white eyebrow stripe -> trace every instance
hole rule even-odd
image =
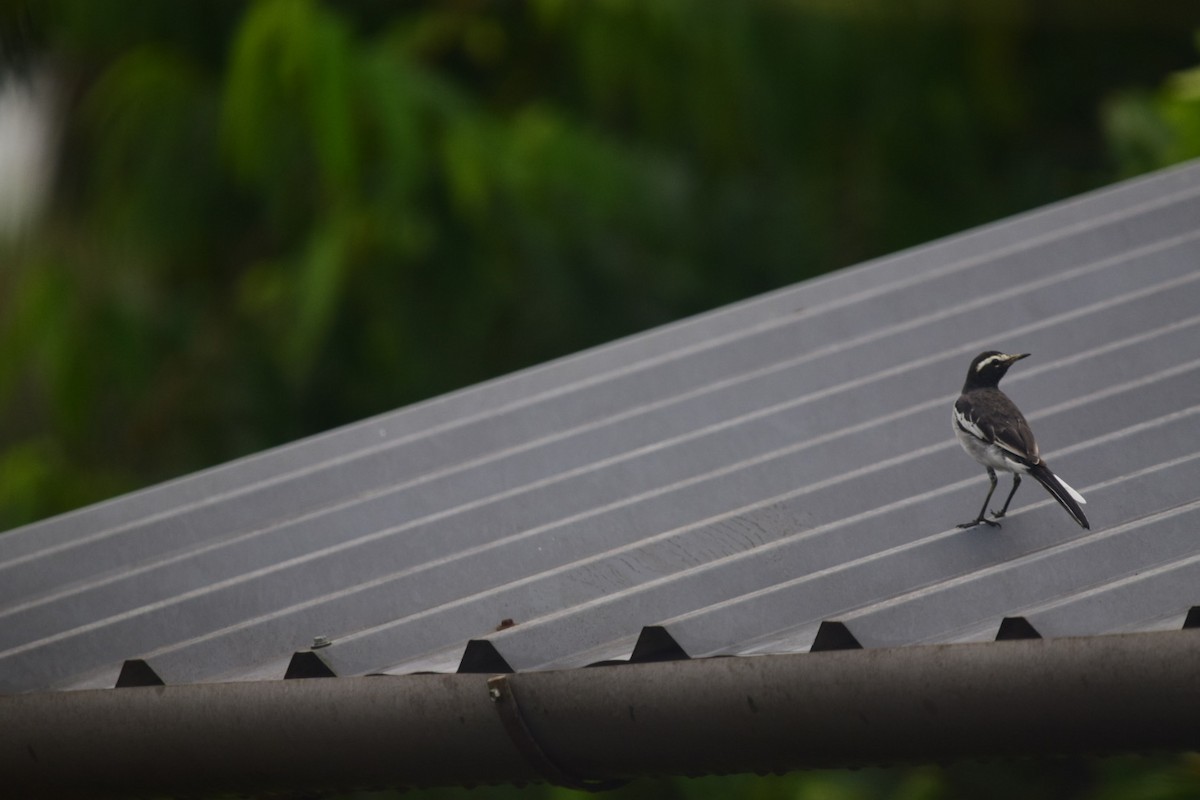
[[[1009,357],[1005,354],[1001,354],[997,355],[991,356],[982,361],[976,366],[975,371],[977,372],[994,363],[1007,361]]]

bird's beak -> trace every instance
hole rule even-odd
[[[1012,363],[1025,358],[1031,355],[1030,353],[1025,353],[1021,354],[1008,354],[1007,358],[1010,363]]]

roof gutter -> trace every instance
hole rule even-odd
[[[1109,636],[873,649],[739,658],[718,658],[507,675],[411,675],[69,691],[0,697],[0,771],[5,789],[16,796],[238,792],[530,782],[544,780],[576,786],[649,774],[709,774],[984,757],[1198,749],[1200,739],[1200,632],[1186,630]]]

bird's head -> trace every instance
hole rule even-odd
[[[964,388],[996,387],[1013,363],[1030,355],[1029,353],[1015,354],[1009,354],[996,351],[985,351],[974,358],[969,368]]]

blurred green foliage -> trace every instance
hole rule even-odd
[[[1200,157],[1200,65],[1171,74],[1157,89],[1136,88],[1116,93],[1105,105],[1104,122],[1122,174],[1128,176]],[[1200,31],[1195,35],[1196,49],[1200,52]]]
[[[1190,62],[1186,26],[1200,18],[1193,2],[1133,5],[1060,2],[612,0],[396,4],[377,0],[160,3],[153,0],[0,0],[5,64],[49,63],[58,79],[62,129],[54,200],[33,231],[0,245],[0,522],[3,529],[367,416],[1085,190],[1150,161],[1111,162],[1098,122],[1099,108],[1117,92],[1151,85]],[[1145,98],[1141,109],[1111,101],[1109,118],[1170,116],[1191,81]]]
[[[871,768],[856,770],[816,770],[784,775],[737,775],[700,778],[641,778],[611,792],[593,794],[544,785],[523,787],[487,787],[465,791],[461,789],[433,789],[404,792],[371,792],[342,795],[329,800],[457,800],[476,797],[491,800],[585,800],[592,797],[607,800],[709,800],[716,798],[735,800],[1195,800],[1200,797],[1200,758],[1193,754],[1180,757],[1139,757],[1006,760],[897,768]]]

